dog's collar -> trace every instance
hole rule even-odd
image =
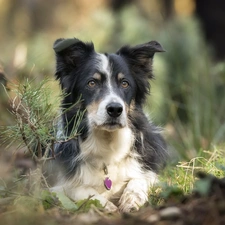
[[[110,178],[106,175],[108,175],[108,169],[105,163],[103,165],[103,169],[104,173],[106,176],[106,178],[104,180],[104,185],[107,190],[110,190],[112,186],[112,182]]]

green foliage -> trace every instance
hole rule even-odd
[[[77,202],[75,202],[66,195],[63,191],[61,192],[49,193],[51,192],[45,191],[44,190],[44,194],[42,198],[43,204],[45,208],[48,207],[46,208],[52,207],[52,205],[56,203],[55,198],[56,196],[58,200],[58,204],[56,204],[62,207],[62,208],[71,212],[88,212],[93,206],[99,209],[103,209],[103,207],[100,202],[99,200],[93,199],[84,199]]]
[[[103,209],[103,207],[100,202],[99,200],[95,199],[83,199],[85,200],[81,200],[76,203],[79,208],[79,211],[84,212],[88,212],[92,207],[93,209],[93,206],[99,209]]]
[[[15,125],[4,127],[4,131],[2,134],[6,142],[11,144],[16,143],[21,147],[21,145],[25,145],[33,156],[35,154],[34,150],[39,148],[40,151],[41,145],[47,148],[49,140],[53,139],[55,134],[54,131],[54,122],[58,117],[57,111],[59,98],[55,98],[55,102],[51,102],[52,91],[47,85],[48,80],[44,80],[38,84],[33,81],[26,80],[24,83],[20,84],[13,90],[15,93],[15,97],[11,98],[11,112],[14,116],[15,120]]]
[[[179,19],[171,20],[164,32],[162,32],[162,43],[166,43],[165,49],[167,50],[167,53],[162,55],[165,68],[163,71],[163,89],[164,99],[161,106],[159,107],[160,111],[159,113],[164,123],[172,124],[174,131],[174,135],[171,140],[171,144],[175,150],[179,152],[180,156],[183,158],[189,159],[197,156],[201,148],[209,149],[212,144],[216,144],[223,143],[223,138],[225,134],[224,123],[225,116],[224,112],[225,108],[225,103],[223,99],[225,93],[221,86],[225,82],[221,80],[225,73],[224,67],[225,63],[215,63],[213,59],[213,54],[209,46],[205,41],[201,34],[201,30],[197,20],[193,18]]]
[[[59,130],[63,135],[59,135],[58,129],[63,129],[58,127],[60,115],[62,114],[58,112],[61,98],[60,96],[55,96],[55,94],[51,88],[51,82],[48,80],[44,80],[39,83],[27,79],[13,89],[14,93],[13,97],[9,96],[11,104],[11,112],[14,117],[15,121],[14,125],[4,127],[1,136],[8,145],[18,145],[17,149],[24,147],[35,162],[37,167],[35,170],[31,170],[28,176],[14,185],[13,189],[20,194],[16,194],[15,204],[17,205],[21,203],[26,202],[25,206],[28,207],[30,203],[29,202],[35,201],[35,207],[43,207],[44,209],[48,209],[54,206],[59,206],[70,211],[76,211],[78,208],[75,203],[62,193],[53,194],[47,191],[42,191],[43,186],[47,186],[44,180],[46,179],[43,177],[42,170],[43,163],[47,160],[54,159],[55,156],[53,152],[54,144],[63,141],[67,141],[77,136],[79,124],[83,115],[83,112],[76,115],[75,122],[73,126],[73,130],[69,137],[64,137],[63,130]],[[7,184],[4,189],[0,192],[0,196],[5,193],[4,197],[8,197],[7,190]],[[62,109],[62,113],[64,113],[65,109]],[[52,151],[52,155],[48,153]],[[23,193],[25,189],[27,193]],[[69,124],[72,121],[68,121]],[[30,196],[27,196],[28,192]],[[31,210],[35,208],[30,208]]]
[[[222,150],[217,150],[219,149],[215,148],[211,151],[200,151],[200,156],[192,159],[189,161],[180,162],[175,166],[168,166],[160,177],[161,182],[155,192],[153,192],[154,196],[151,195],[150,199],[150,203],[154,203],[153,205],[157,206],[162,204],[165,200],[169,200],[175,202],[179,201],[186,195],[190,194],[194,191],[199,193],[202,197],[208,194],[213,181],[213,177],[221,178],[225,177],[225,170],[223,165],[225,164],[224,154]],[[204,177],[197,178],[200,177],[195,175],[201,172],[205,174],[211,174]]]
[[[9,146],[13,144],[18,144],[18,148],[25,146],[28,152],[36,162],[44,161],[49,158],[49,152],[53,150],[55,143],[68,140],[75,137],[79,134],[78,128],[84,112],[81,112],[76,115],[75,122],[73,126],[73,130],[68,138],[63,135],[59,136],[57,133],[58,125],[61,115],[59,112],[59,106],[61,98],[59,95],[55,96],[54,90],[51,88],[49,80],[44,80],[39,83],[27,79],[13,90],[15,92],[15,96],[10,99],[11,105],[11,113],[13,114],[15,121],[14,125],[2,127],[3,131],[1,135],[4,141]],[[66,112],[67,109],[62,109],[62,113]],[[69,124],[72,121],[68,121]],[[60,133],[63,133],[62,129]]]
[[[162,192],[160,193],[160,197],[164,199],[167,199],[172,198],[180,200],[180,198],[184,196],[184,192],[183,189],[182,189],[176,185],[172,186],[168,185],[169,184],[164,184],[162,188]]]
[[[208,179],[202,179],[198,180],[195,182],[195,186],[194,190],[198,192],[198,194],[199,192],[201,196],[207,196],[209,193],[211,185],[211,179],[207,178]]]
[[[59,202],[57,197],[56,194],[47,190],[43,190],[41,193],[41,199],[43,206],[45,210],[49,209],[55,206],[59,205]]]
[[[73,201],[67,196],[66,195],[64,192],[56,192],[56,194],[55,192],[56,196],[59,200],[63,208],[70,211],[77,211],[78,207],[75,203],[74,201]]]

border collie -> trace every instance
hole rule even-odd
[[[52,187],[52,191],[64,191],[66,195],[76,201],[89,198],[99,200],[106,210],[111,211],[119,210],[125,212],[137,210],[147,202],[150,187],[157,182],[157,173],[166,161],[167,155],[166,145],[158,130],[147,118],[142,108],[150,89],[149,79],[153,78],[152,69],[153,56],[157,52],[165,52],[159,42],[153,41],[133,47],[125,46],[120,49],[114,54],[100,54],[95,51],[93,43],[85,43],[75,38],[73,39],[57,39],[54,45],[56,56],[56,77],[60,82],[61,88],[66,94],[62,102],[62,108],[66,109],[62,116],[62,129],[65,140],[57,143],[54,150],[56,158],[53,163],[55,168],[60,169],[56,177],[57,183]],[[79,122],[79,136],[66,140],[66,137],[70,136],[74,126]],[[82,120],[77,122],[80,111],[83,115]]]

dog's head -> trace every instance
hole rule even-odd
[[[69,104],[74,104],[81,98],[82,100],[79,105],[81,109],[85,110],[89,125],[96,128],[111,131],[127,126],[128,122],[128,117],[131,107],[141,107],[150,88],[148,79],[152,79],[152,64],[154,53],[164,51],[161,45],[155,41],[133,47],[126,46],[121,48],[114,54],[102,54],[95,52],[93,43],[85,43],[75,38],[73,39],[59,39],[55,42],[54,47],[56,54],[57,67],[56,68],[56,78],[60,80],[61,88],[68,94],[63,101],[64,105]]]

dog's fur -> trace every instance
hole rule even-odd
[[[164,51],[160,44],[155,41],[133,47],[126,46],[121,48],[114,54],[102,54],[95,52],[93,43],[85,43],[77,39],[58,39],[54,45],[57,63],[56,70],[56,77],[60,82],[62,90],[67,94],[62,103],[62,108],[67,108],[63,114],[61,130],[64,138],[72,135],[74,124],[78,124],[78,113],[84,113],[79,125],[79,135],[73,139],[61,141],[55,145],[55,151],[56,159],[54,163],[60,170],[57,174],[57,181],[51,190],[56,191],[64,191],[68,196],[76,201],[87,198],[98,199],[107,210],[113,211],[118,209],[126,212],[137,209],[147,201],[149,188],[157,181],[157,172],[165,162],[167,153],[165,142],[161,136],[159,131],[147,118],[142,108],[150,89],[149,79],[153,78],[152,69],[153,57],[155,53]],[[112,182],[112,188],[108,191],[104,185],[104,181],[107,176]]]

